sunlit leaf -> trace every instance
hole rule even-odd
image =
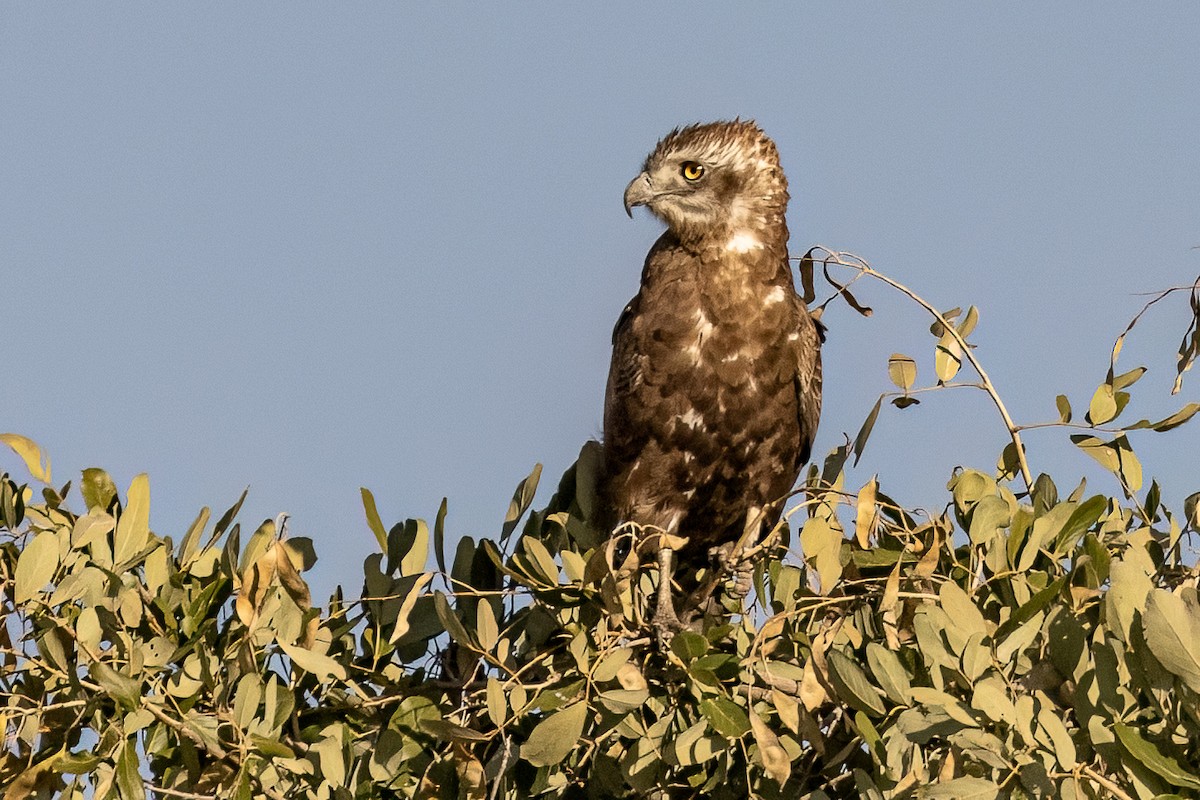
[[[1000,796],[1000,786],[988,779],[968,776],[956,778],[923,787],[916,796],[922,800],[991,800]]]
[[[1187,592],[1180,596],[1158,588],[1148,594],[1142,618],[1146,642],[1156,658],[1164,668],[1181,679],[1194,692],[1200,692],[1200,605],[1197,601],[1195,591]]]
[[[1059,412],[1060,422],[1065,424],[1070,422],[1072,418],[1072,410],[1068,398],[1061,394],[1056,396],[1056,406]]]
[[[962,348],[958,341],[948,330],[940,339],[935,349],[935,371],[940,382],[945,383],[951,381],[957,374],[962,364]]]
[[[1093,425],[1102,425],[1110,421],[1117,415],[1117,404],[1115,400],[1113,386],[1107,383],[1102,383],[1095,391],[1091,400],[1087,414],[1087,421]]]
[[[278,640],[278,644],[294,665],[314,675],[320,680],[326,680],[330,678],[341,680],[346,680],[346,669],[341,663],[328,655],[310,650],[302,646],[289,644],[283,640]]]
[[[917,371],[917,366],[915,360],[908,356],[894,352],[889,358],[888,365],[889,376],[894,384],[900,389],[904,391],[911,389],[915,382]]]
[[[57,534],[53,531],[43,531],[35,536],[23,549],[18,558],[14,578],[14,599],[17,604],[25,603],[44,588],[52,579],[59,565],[59,542]]]
[[[1115,390],[1119,390],[1127,388],[1137,382],[1148,370],[1144,367],[1138,367],[1134,369],[1113,377],[1111,383]]]
[[[387,553],[387,532],[379,515],[373,494],[366,487],[360,487],[360,493],[369,528],[375,536],[380,548],[380,552]]]
[[[976,605],[959,586],[950,581],[945,581],[939,591],[940,604],[959,629],[967,635],[973,633],[988,634],[988,628],[982,614]]]
[[[710,760],[728,749],[728,743],[725,738],[710,734],[708,726],[704,720],[693,725],[678,736],[674,743],[674,756],[682,766],[694,766]]]
[[[965,339],[972,333],[978,323],[979,313],[976,306],[972,305],[968,308],[962,320],[956,324],[956,328],[961,336]]]
[[[877,518],[876,493],[878,486],[877,478],[873,477],[859,491],[856,501],[856,515],[855,536],[858,544],[863,550],[870,548],[870,538],[874,530]]]
[[[764,769],[771,778],[781,785],[786,783],[791,774],[791,760],[775,734],[752,709],[748,716],[753,737],[758,748],[758,758]]]
[[[148,475],[144,473],[134,476],[127,494],[127,502],[118,520],[114,540],[113,560],[115,564],[120,565],[139,553],[146,546],[150,535],[149,522],[150,492]]]
[[[51,482],[51,470],[49,457],[44,455],[36,443],[22,435],[10,433],[0,434],[0,440],[6,444],[21,457],[31,475],[34,479],[47,484]]]
[[[1069,437],[1074,443],[1106,469],[1114,473],[1118,473],[1120,465],[1116,450],[1111,444],[1091,435],[1077,434]]]
[[[812,517],[805,524],[801,531],[800,538],[801,546],[806,561],[815,568],[822,592],[828,593],[840,578],[842,570],[841,557],[841,546],[843,539],[841,532],[832,527],[828,521],[821,517]]]

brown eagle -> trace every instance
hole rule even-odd
[[[639,292],[625,308],[615,328],[604,410],[602,501],[617,523],[635,522],[687,540],[681,555],[692,560],[741,537],[757,538],[763,524],[777,522],[781,509],[778,503],[791,489],[810,453],[820,413],[822,386],[820,351],[823,331],[794,289],[788,258],[787,185],[775,145],[753,121],[733,120],[677,128],[660,141],[624,193],[626,211],[643,204],[668,226],[646,256]],[[664,545],[659,551],[660,582],[653,622],[660,631],[680,629],[670,592],[674,552]]]

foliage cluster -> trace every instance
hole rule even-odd
[[[747,601],[723,583],[718,607],[664,645],[653,638],[643,616],[658,579],[641,530],[626,529],[610,539],[594,530],[597,448],[586,445],[546,509],[531,510],[540,467],[519,484],[498,536],[447,546],[444,502],[431,527],[415,518],[387,527],[364,488],[364,509],[380,550],[365,560],[362,593],[314,606],[302,574],[316,562],[312,541],[286,535],[286,518],[266,521],[245,537],[236,519],[241,499],[213,524],[207,508],[178,540],[149,530],[149,480],[137,476],[122,497],[105,471],[85,469],[77,490],[84,507],[72,510],[69,485],[55,488],[37,445],[17,435],[3,436],[41,486],[40,497],[7,474],[0,478],[0,717],[7,735],[0,760],[2,798],[482,798],[573,797],[1165,798],[1200,793],[1200,573],[1188,545],[1199,521],[1193,495],[1179,514],[1163,506],[1156,482],[1146,488],[1128,433],[1176,428],[1200,409],[1194,402],[1165,420],[1116,424],[1143,369],[1116,374],[1114,360],[1080,423],[1063,397],[1055,425],[1081,428],[1076,443],[1114,474],[1116,493],[1062,492],[1048,475],[1031,476],[1021,437],[968,343],[977,311],[942,313],[853,257],[821,251],[800,260],[806,289],[819,262],[885,281],[933,312],[935,387],[952,385],[965,361],[1013,437],[995,470],[956,469],[944,509],[928,513],[902,508],[872,478],[856,492],[846,487],[848,465],[862,454],[881,406],[877,403],[857,437],[811,468],[780,526],[749,551],[755,589]],[[888,366],[900,408],[917,400],[916,361],[897,353]],[[1180,378],[1200,347],[1200,301],[1192,291],[1192,323],[1180,349]],[[862,310],[845,285],[837,293]]]

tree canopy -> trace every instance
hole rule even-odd
[[[150,531],[150,479],[139,474],[123,493],[101,468],[56,488],[42,449],[17,433],[2,437],[31,475],[32,486],[0,476],[0,715],[7,733],[0,761],[2,800],[22,798],[493,798],[564,797],[1170,798],[1200,792],[1200,606],[1193,538],[1200,525],[1196,494],[1171,510],[1135,455],[1136,437],[1175,430],[1200,409],[1189,402],[1164,419],[1124,421],[1142,367],[1119,372],[1116,360],[1140,313],[1117,338],[1106,375],[1078,421],[1068,397],[1058,396],[1055,426],[1114,476],[1111,491],[1064,485],[1033,471],[1021,434],[969,341],[980,315],[975,307],[942,311],[854,256],[817,249],[797,260],[808,300],[820,265],[838,297],[865,314],[849,285],[858,279],[881,280],[931,314],[933,383],[918,386],[918,359],[895,353],[886,366],[896,390],[881,397],[856,435],[811,466],[777,527],[753,548],[753,592],[718,592],[722,605],[663,645],[645,622],[658,575],[639,545],[649,532],[627,527],[610,536],[593,526],[598,446],[588,442],[544,509],[532,508],[541,467],[521,481],[495,537],[450,541],[443,504],[433,519],[384,524],[370,490],[361,491],[366,520],[380,547],[363,565],[361,592],[338,589],[325,605],[315,605],[303,576],[317,558],[313,541],[288,535],[285,515],[244,531],[236,520],[244,496],[214,521],[207,507],[176,537]],[[961,467],[948,476],[944,508],[927,511],[902,508],[875,478],[848,487],[846,468],[863,454],[884,402],[908,408],[924,393],[965,384],[987,394],[1010,440],[994,466]],[[1178,350],[1176,392],[1200,349],[1200,283],[1171,289],[1154,299],[1188,296],[1188,324]],[[851,281],[835,281],[829,269],[850,270]]]

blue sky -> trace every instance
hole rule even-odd
[[[294,534],[312,536],[321,559],[311,579],[320,596],[340,582],[357,591],[362,558],[375,546],[360,509],[358,486],[373,489],[386,522],[432,514],[448,495],[450,534],[494,535],[514,486],[537,461],[547,465],[542,502],[583,442],[598,434],[611,325],[636,287],[643,257],[660,228],[646,213],[625,218],[620,195],[657,139],[677,124],[736,116],[756,118],[777,141],[793,189],[789,220],[796,255],[817,243],[854,252],[942,307],[979,305],[978,353],[1021,423],[1053,419],[1055,394],[1067,393],[1081,413],[1105,370],[1112,341],[1152,291],[1190,282],[1200,270],[1200,6],[1181,2],[1134,8],[1077,3],[728,5],[647,3],[527,4],[507,9],[425,4],[141,4],[108,5],[7,4],[0,18],[0,256],[7,365],[0,429],[33,437],[53,458],[57,484],[94,465],[107,468],[123,488],[138,471],[151,474],[153,528],[178,538],[202,504],[221,512],[249,485],[244,527],[287,510]],[[1006,435],[983,395],[943,392],[904,413],[886,408],[852,484],[879,473],[885,490],[906,504],[939,507],[953,466],[991,467]],[[822,454],[856,431],[887,381],[886,357],[896,350],[918,358],[922,383],[933,374],[928,321],[904,299],[875,285],[859,294],[876,312],[867,320],[836,303],[827,314],[826,407],[816,448]],[[1195,375],[1176,399],[1167,397],[1185,314],[1182,297],[1138,325],[1120,364],[1148,366],[1129,417],[1163,415],[1200,396]],[[1197,427],[1134,443],[1175,502],[1196,489]],[[1065,492],[1084,474],[1098,490],[1117,490],[1059,431],[1028,434],[1033,469],[1054,473]]]

